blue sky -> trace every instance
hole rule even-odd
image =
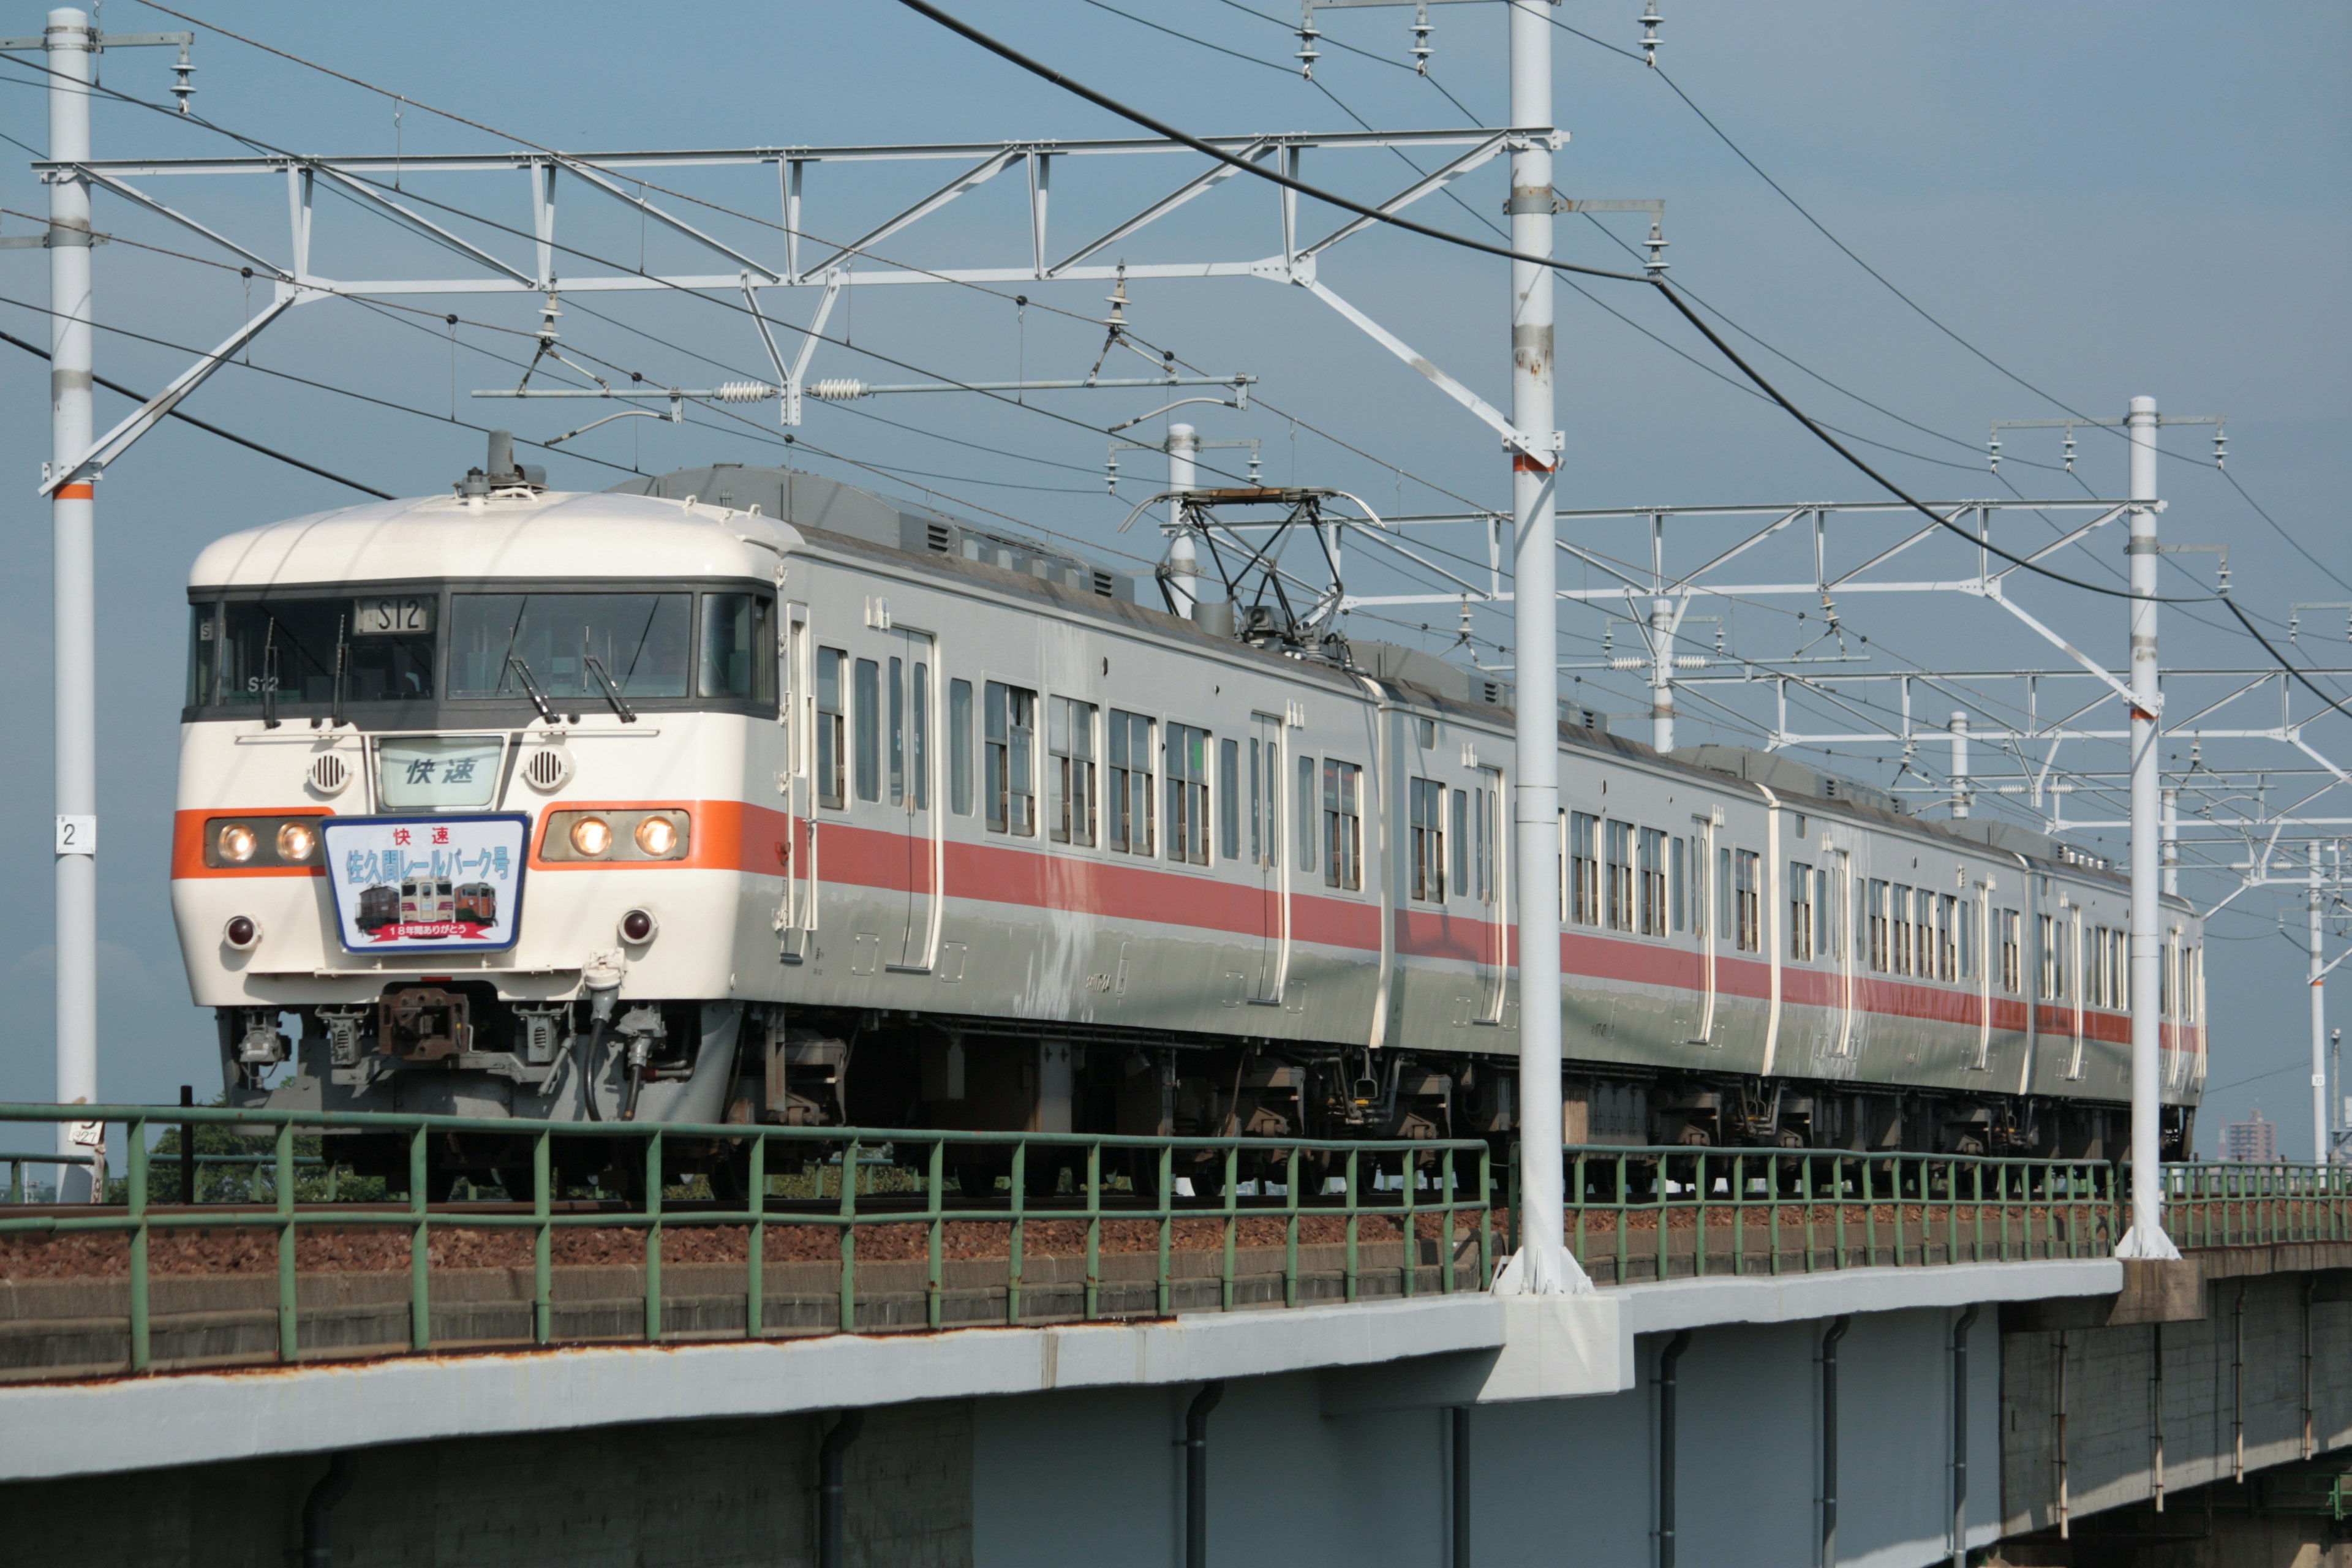
[[[2338,499],[2347,492],[2345,265],[2352,181],[2352,13],[2338,5],[1740,5],[1671,0],[1660,62],[1690,96],[1840,238],[1983,353],[2070,406],[2109,416],[2143,392],[2171,411],[2228,415],[2232,473],[2330,571],[2352,577]],[[569,150],[1058,138],[1131,133],[890,4],[321,6],[205,0],[199,16],[409,97],[406,106],[208,32],[199,37],[197,109],[226,132],[310,153],[498,152],[509,135]],[[1765,354],[1759,362],[1823,417],[1917,457],[1874,451],[1899,481],[1941,498],[1999,494],[1978,457],[1989,421],[2062,411],[1928,323],[1832,247],[1639,64],[1562,32],[1555,68],[1564,194],[1664,198],[1675,277],[1741,327],[1824,377],[1935,432],[1906,427]],[[164,886],[186,567],[205,540],[255,522],[336,504],[350,492],[170,426],[118,465],[100,490],[105,1093],[163,1099],[212,1073],[210,1024],[187,1005]],[[1130,0],[1120,8],[1201,41],[1188,42],[1082,0],[965,0],[961,14],[1110,91],[1197,132],[1435,128],[1503,119],[1502,7],[1434,5],[1433,85],[1403,68],[1410,8],[1328,12],[1319,87],[1290,70],[1292,13],[1276,0]],[[1506,470],[1493,437],[1313,300],[1272,283],[1235,281],[1137,283],[1128,314],[1143,335],[1208,368],[1253,372],[1276,409],[1191,409],[1207,437],[1259,438],[1271,478],[1338,485],[1407,511],[1503,500]],[[1779,414],[1566,290],[1559,296],[1563,506],[1873,498],[1872,487]],[[1143,481],[1105,494],[1103,427],[1156,406],[1147,393],[1040,398],[1063,418],[958,397],[814,408],[803,429],[820,472],[933,488],[950,510],[993,510],[1108,550]],[[0,521],[22,541],[0,625],[0,703],[21,762],[1,773],[0,931],[18,1027],[0,1063],[0,1098],[48,1094],[48,604],[45,509],[29,493],[46,437],[44,367],[0,344],[0,413],[23,482],[0,498]],[[545,437],[584,421],[576,405],[469,405],[465,391],[514,382],[514,331],[537,324],[535,298],[471,296],[454,353],[444,324],[336,301],[301,310],[256,343],[254,363],[439,414]],[[1025,286],[1036,303],[950,288],[870,290],[831,330],[930,375],[1082,375],[1101,339],[1098,285]],[[2307,1144],[2300,954],[2274,930],[2283,895],[2252,892],[2215,925],[2215,1084],[2207,1132],[2259,1100],[2293,1152]],[[216,376],[191,411],[384,489],[427,492],[480,459],[478,433],[239,369]],[[1323,278],[1497,404],[1508,395],[1502,264],[1406,237],[1374,233],[1334,251]],[[764,370],[741,313],[688,299],[628,296],[566,302],[565,343],[669,385]],[[2202,431],[2168,436],[2167,538],[2228,543],[2240,602],[2279,621],[2294,600],[2350,599],[2202,466]],[[236,272],[117,244],[97,252],[100,321],[176,345],[215,342],[248,309]],[[548,459],[558,484],[600,487],[626,467],[778,458],[774,430],[711,419],[710,426],[625,420]],[[1843,607],[1894,668],[2042,661],[1981,606],[1908,600]],[[1018,176],[1006,176],[894,244],[894,259],[968,263],[1023,255]],[[1275,198],[1237,180],[1127,253],[1132,260],[1264,255]],[[284,250],[282,186],[250,180],[158,182],[158,192],[278,255]],[[813,176],[809,229],[846,238],[945,170]],[[611,260],[683,266],[693,252],[572,187],[562,216],[572,243]],[[223,136],[131,105],[100,105],[99,156],[185,156],[238,151]],[[422,248],[322,202],[318,267],[346,277],[425,265]],[[2019,595],[2094,653],[2124,658],[2121,605],[2039,584]],[[1172,160],[1143,187],[1057,175],[1055,229],[1074,237],[1181,177]],[[528,227],[520,177],[415,184],[419,195]],[[2259,649],[2178,613],[2166,618],[2166,661],[2257,665]],[[173,348],[101,332],[100,373],[151,389],[186,363]],[[39,148],[47,132],[36,72],[0,63],[0,133]],[[679,189],[773,221],[773,173],[678,174]],[[1415,213],[1468,234],[1500,209],[1499,163]],[[0,143],[0,233],[29,233],[45,199],[19,149]],[[1370,198],[1412,178],[1401,163],[1354,153],[1309,163],[1308,176]],[[1785,655],[1801,637],[1786,611],[1742,605],[1729,612],[1735,652]],[[1559,20],[1623,48],[1636,40],[1635,5],[1568,0]],[[163,100],[170,55],[152,48],[106,56],[107,85]],[[194,256],[220,254],[101,196],[98,226]],[[1622,287],[1606,303],[1710,365],[1704,344],[1654,303]],[[47,287],[40,251],[0,250],[0,299],[40,306]],[[1560,225],[1562,255],[1617,266],[1625,254],[1581,219]],[[2119,492],[2120,443],[2084,435],[2084,486]],[[864,353],[824,347],[814,374],[919,379]],[[129,0],[101,16],[117,32],[184,25]],[[1564,657],[1597,653],[1598,616],[1568,612]],[[45,319],[9,303],[0,330],[45,342]],[[2352,726],[2334,718],[2307,737],[2344,761]],[[1631,714],[1634,691],[1596,681],[1592,705]],[[754,222],[712,218],[744,244],[772,240]],[[2349,664],[2324,634],[2302,644],[2315,660]],[[42,10],[26,5],[0,32],[37,32]],[[2048,462],[2056,437],[2011,448]],[[1885,783],[1887,761],[1842,763]],[[2192,876],[2200,904],[2230,884]],[[2021,486],[2061,477],[2012,466]]]

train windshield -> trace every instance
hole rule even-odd
[[[211,605],[194,606],[189,705],[258,705],[273,689],[279,702],[328,704],[335,700],[338,668],[341,669],[342,699],[352,704],[425,700],[434,697],[433,598],[413,599],[383,608],[344,596],[233,601],[221,605],[217,622]]]
[[[625,697],[682,698],[688,695],[691,595],[680,593],[460,594],[452,596],[449,684],[452,698],[524,697],[532,682],[549,697],[605,700],[608,682]]]

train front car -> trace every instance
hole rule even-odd
[[[229,1104],[594,1121],[719,1121],[725,1115],[743,1007],[731,998],[737,943],[763,924],[742,916],[761,882],[771,909],[782,878],[781,817],[750,804],[746,782],[780,767],[773,627],[776,582],[791,531],[753,514],[643,496],[551,493],[493,447],[491,472],[475,471],[450,497],[361,506],[275,524],[216,541],[196,561],[172,868],[173,908],[195,1002],[215,1012]],[[436,1180],[498,1161],[499,1139],[449,1142]]]

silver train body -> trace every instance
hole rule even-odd
[[[454,497],[351,507],[219,540],[196,563],[172,889],[194,1002],[215,1012],[231,1102],[458,1113],[485,1122],[480,1152],[452,1142],[450,1168],[496,1159],[495,1121],[510,1117],[1255,1134],[1507,1135],[1517,1103],[1509,690],[1415,651],[1361,642],[1334,658],[1242,641],[1134,602],[1133,584],[1062,553],[785,470],[717,468],[604,494],[550,493],[516,473],[472,476]],[[1716,747],[1667,756],[1595,730],[1561,726],[1564,1095],[1570,1140],[2092,1153],[2120,1151],[2127,1120],[2126,886],[2101,864],[2029,832],[1901,816],[1885,797],[1780,759]],[[2167,1142],[2183,1148],[2205,1074],[2200,925],[2189,906],[2165,900]]]

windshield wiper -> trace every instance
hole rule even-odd
[[[345,723],[344,702],[347,658],[346,617],[339,616],[335,659],[332,710],[330,725],[331,730],[339,730]]]
[[[602,662],[593,655],[583,655],[584,665],[597,679],[622,722],[634,723],[637,716],[622,695],[616,684]]]
[[[507,667],[518,675],[522,686],[544,721],[553,724],[556,716],[550,703],[533,678],[526,663],[520,656],[509,654],[507,660]]]

